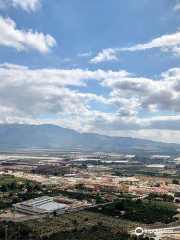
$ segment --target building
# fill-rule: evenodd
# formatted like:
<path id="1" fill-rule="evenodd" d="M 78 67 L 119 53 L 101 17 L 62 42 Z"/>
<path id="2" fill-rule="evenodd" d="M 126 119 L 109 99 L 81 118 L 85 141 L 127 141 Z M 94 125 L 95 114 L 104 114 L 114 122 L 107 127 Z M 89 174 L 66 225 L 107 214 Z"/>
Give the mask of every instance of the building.
<path id="1" fill-rule="evenodd" d="M 15 211 L 21 212 L 33 215 L 41 215 L 54 212 L 55 211 L 59 210 L 64 211 L 67 209 L 67 205 L 66 204 L 58 203 L 53 201 L 53 197 L 46 196 L 42 196 L 44 197 L 41 197 L 26 201 L 15 204 L 13 204 L 13 207 Z"/>
<path id="2" fill-rule="evenodd" d="M 37 172 L 42 173 L 55 174 L 53 173 L 62 174 L 66 174 L 70 173 L 70 168 L 69 166 L 65 166 L 55 165 L 45 164 L 47 165 L 39 165 L 36 170 Z"/>
<path id="3" fill-rule="evenodd" d="M 53 199 L 55 200 L 55 201 L 59 203 L 63 203 L 67 205 L 67 209 L 63 212 L 72 212 L 76 211 L 81 210 L 88 206 L 87 200 L 77 201 L 77 200 L 64 197 L 58 197 Z M 58 214 L 62 214 L 62 210 L 61 209 L 57 211 Z"/>

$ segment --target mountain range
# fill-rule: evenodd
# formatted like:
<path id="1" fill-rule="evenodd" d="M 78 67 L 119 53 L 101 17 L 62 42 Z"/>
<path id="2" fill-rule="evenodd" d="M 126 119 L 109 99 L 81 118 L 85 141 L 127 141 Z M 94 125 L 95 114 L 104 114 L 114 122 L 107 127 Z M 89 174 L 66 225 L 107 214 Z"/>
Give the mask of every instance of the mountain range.
<path id="1" fill-rule="evenodd" d="M 109 136 L 91 133 L 79 133 L 71 129 L 63 128 L 59 126 L 49 124 L 39 125 L 17 124 L 0 124 L 0 148 L 13 148 L 30 149 L 34 148 L 41 149 L 56 149 L 71 150 L 94 151 L 112 152 L 125 153 L 129 153 L 136 154 L 134 153 L 166 154 L 175 155 L 180 153 L 180 145 L 176 144 L 172 144 L 152 141 L 148 140 L 126 137 L 111 137 Z"/>

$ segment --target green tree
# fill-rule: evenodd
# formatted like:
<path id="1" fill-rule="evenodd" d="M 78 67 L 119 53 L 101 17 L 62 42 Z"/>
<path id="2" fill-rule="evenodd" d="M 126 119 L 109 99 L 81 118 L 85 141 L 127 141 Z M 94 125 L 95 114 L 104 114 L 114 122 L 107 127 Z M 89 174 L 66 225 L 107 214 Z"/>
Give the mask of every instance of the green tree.
<path id="1" fill-rule="evenodd" d="M 178 185 L 179 184 L 179 180 L 174 179 L 173 181 L 172 179 L 172 184 L 174 184 Z"/>
<path id="2" fill-rule="evenodd" d="M 78 223 L 77 220 L 73 220 L 72 222 L 75 228 L 76 230 L 77 228 Z"/>
<path id="3" fill-rule="evenodd" d="M 17 189 L 17 183 L 18 182 L 14 181 L 10 184 L 10 187 L 8 187 L 12 190 Z"/>
<path id="4" fill-rule="evenodd" d="M 2 184 L 1 189 L 1 190 L 3 193 L 8 191 L 8 188 L 6 184 Z"/>
<path id="5" fill-rule="evenodd" d="M 78 190 L 84 190 L 85 186 L 84 188 L 84 184 L 78 184 L 74 187 Z"/>

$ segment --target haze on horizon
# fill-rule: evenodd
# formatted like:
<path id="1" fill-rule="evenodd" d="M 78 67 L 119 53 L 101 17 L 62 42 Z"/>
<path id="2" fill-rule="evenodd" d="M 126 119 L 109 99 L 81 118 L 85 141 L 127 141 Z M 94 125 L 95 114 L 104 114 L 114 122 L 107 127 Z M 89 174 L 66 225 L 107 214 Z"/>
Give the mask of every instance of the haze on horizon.
<path id="1" fill-rule="evenodd" d="M 180 143 L 180 33 L 179 29 L 180 11 L 180 1 L 172 0 L 135 0 L 131 1 L 123 0 L 118 1 L 102 0 L 85 1 L 81 0 L 0 0 L 0 123 L 54 124 L 81 132 L 91 132 L 115 136 L 126 136 L 153 140 L 165 142 Z"/>

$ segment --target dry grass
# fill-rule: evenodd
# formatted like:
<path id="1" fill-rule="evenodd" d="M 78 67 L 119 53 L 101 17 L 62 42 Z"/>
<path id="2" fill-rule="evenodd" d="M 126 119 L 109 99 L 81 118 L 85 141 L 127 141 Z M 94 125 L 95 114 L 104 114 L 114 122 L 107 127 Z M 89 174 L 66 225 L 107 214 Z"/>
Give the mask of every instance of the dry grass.
<path id="1" fill-rule="evenodd" d="M 104 215 L 102 214 L 94 213 L 86 211 L 82 211 L 74 213 L 61 215 L 59 216 L 38 220 L 30 221 L 27 223 L 29 227 L 33 228 L 35 232 L 36 232 L 42 236 L 45 235 L 49 235 L 55 232 L 65 231 L 72 230 L 74 227 L 73 221 L 76 220 L 78 224 L 77 225 L 77 229 L 81 229 L 83 228 L 90 229 L 93 225 L 97 225 L 100 222 L 105 226 L 109 227 L 115 230 L 125 229 L 129 230 L 130 229 L 134 229 L 134 227 L 138 225 L 137 224 L 129 221 L 118 218 L 113 217 Z"/>

